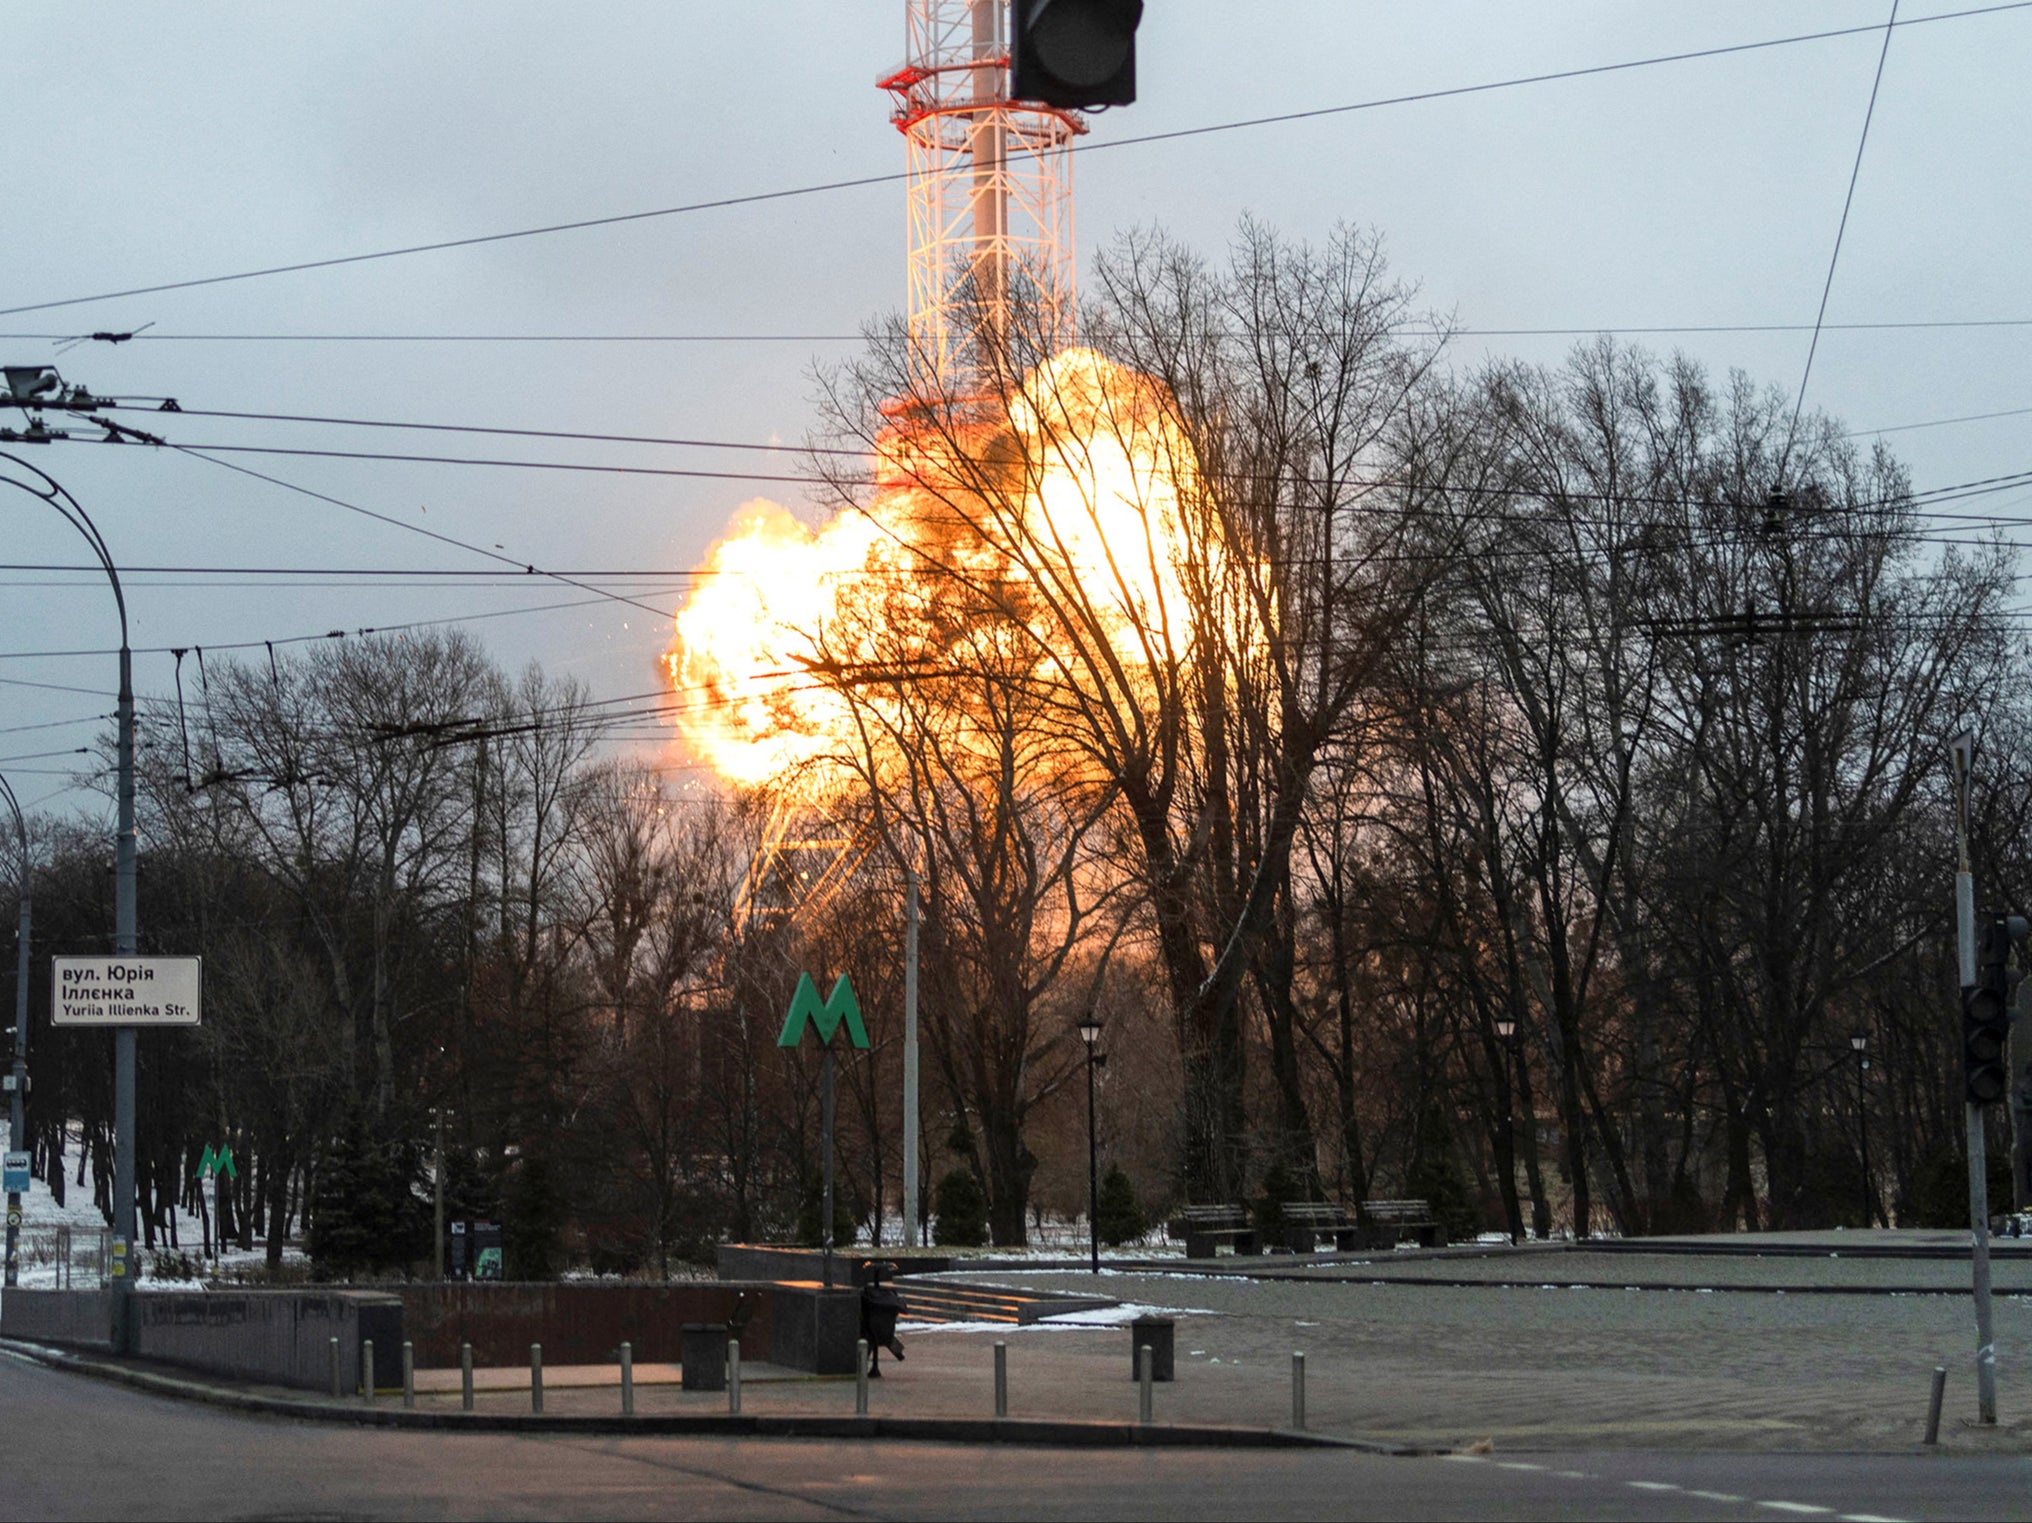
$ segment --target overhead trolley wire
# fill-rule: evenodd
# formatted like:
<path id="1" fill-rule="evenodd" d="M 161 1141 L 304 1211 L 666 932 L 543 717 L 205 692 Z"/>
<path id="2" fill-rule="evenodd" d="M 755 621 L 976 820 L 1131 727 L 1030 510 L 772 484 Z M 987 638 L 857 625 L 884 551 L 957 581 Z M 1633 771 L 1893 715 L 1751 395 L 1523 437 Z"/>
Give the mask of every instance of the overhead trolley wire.
<path id="1" fill-rule="evenodd" d="M 1797 430 L 1844 238 L 1891 42 L 1896 25 L 1900 0 L 1892 0 L 1867 106 L 1854 157 L 1836 237 L 1830 256 L 1800 383 L 1795 393 L 1794 405 L 1784 456 L 1789 457 L 1791 445 Z M 1780 470 L 1782 477 L 1784 461 L 1782 456 Z"/>
<path id="2" fill-rule="evenodd" d="M 211 456 L 218 453 L 258 454 L 657 477 L 724 479 L 813 485 L 809 476 L 751 472 L 715 472 L 681 468 L 503 458 L 434 456 L 391 452 L 316 450 L 290 447 L 167 443 L 166 447 L 278 485 L 513 566 L 526 566 L 525 562 L 422 527 Z M 1676 507 L 1701 505 L 1698 499 L 1614 492 L 1557 490 L 1538 487 L 1479 484 L 1450 487 L 1446 483 L 1387 478 L 1364 478 L 1348 475 L 1339 484 L 1352 488 L 1471 492 L 1477 495 Z M 1979 515 L 1937 514 L 1916 505 L 1926 501 L 1939 502 L 2032 484 L 2032 471 L 2019 471 L 1852 506 L 1907 510 L 1921 517 L 1976 523 L 1994 521 Z M 554 577 L 589 592 L 601 590 L 558 573 L 528 566 L 529 574 Z M 614 593 L 605 595 L 667 618 L 672 614 Z M 1323 485 L 1322 480 L 1294 475 L 1274 477 L 1298 484 Z M 115 440 L 73 439 L 72 444 L 114 444 Z M 2015 527 L 2024 525 L 2024 519 L 1993 520 Z M 1400 509 L 1378 506 L 1371 513 L 1396 513 Z M 873 486 L 873 479 L 845 484 Z"/>
<path id="3" fill-rule="evenodd" d="M 176 415 L 242 421 L 292 423 L 311 425 L 508 437 L 579 442 L 635 444 L 660 447 L 785 454 L 801 457 L 867 458 L 876 453 L 872 445 L 792 444 L 679 436 L 621 434 L 497 425 L 466 425 L 416 421 L 179 407 Z M 2032 407 L 2019 407 L 1967 415 L 1845 431 L 1843 438 L 1866 438 L 1882 434 L 2002 419 L 2032 414 Z M 160 412 L 160 408 L 120 401 L 100 402 L 94 411 Z M 441 457 L 402 457 L 429 461 L 436 464 Z M 783 479 L 769 475 L 752 479 Z M 229 446 L 190 446 L 220 449 Z M 1803 324 L 1794 331 L 1807 331 Z"/>
<path id="4" fill-rule="evenodd" d="M 669 206 L 303 261 L 0 308 L 0 317 L 53 309 L 517 240 L 905 182 L 912 171 L 896 171 L 760 192 L 724 196 Z M 1874 23 L 1689 50 L 1341 104 L 1071 145 L 1071 153 L 1089 153 L 1309 120 L 1722 57 L 1879 32 Z M 1914 26 L 2032 8 L 2032 0 L 2012 1 L 1907 19 L 1894 25 Z"/>
<path id="5" fill-rule="evenodd" d="M 565 574 L 545 570 L 495 549 L 489 549 L 454 537 L 239 464 L 221 459 L 191 446 L 172 444 L 167 447 L 238 474 L 244 475 L 437 541 L 505 565 L 519 567 L 531 575 L 543 576 L 666 619 L 673 617 L 672 613 L 624 595 L 606 591 Z"/>
<path id="6" fill-rule="evenodd" d="M 530 333 L 242 333 L 155 333 L 144 336 L 155 342 L 340 343 L 560 343 L 564 344 L 857 343 L 866 340 L 866 333 L 596 334 Z M 1779 334 L 1812 332 L 1813 324 L 1801 322 L 1769 323 L 1630 324 L 1567 326 L 1465 327 L 1426 323 L 1398 325 L 1382 330 L 1387 336 L 1516 337 L 1664 336 L 1692 335 Z M 2032 318 L 1992 318 L 1984 319 L 1926 319 L 1822 323 L 1823 332 L 2014 329 L 2032 327 Z M 66 342 L 77 336 L 43 332 L 0 333 L 0 341 L 37 341 Z"/>

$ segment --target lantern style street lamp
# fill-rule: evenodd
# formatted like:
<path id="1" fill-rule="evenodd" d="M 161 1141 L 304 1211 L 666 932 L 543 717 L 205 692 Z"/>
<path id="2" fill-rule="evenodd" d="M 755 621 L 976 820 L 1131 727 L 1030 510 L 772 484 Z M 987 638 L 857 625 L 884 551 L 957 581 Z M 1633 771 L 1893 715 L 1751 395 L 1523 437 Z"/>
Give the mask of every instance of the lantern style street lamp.
<path id="1" fill-rule="evenodd" d="M 1493 1028 L 1502 1050 L 1502 1082 L 1500 1121 L 1504 1137 L 1509 1140 L 1511 1152 L 1511 1186 L 1508 1198 L 1515 1198 L 1514 1166 L 1515 1132 L 1512 1105 L 1513 1074 L 1512 1069 L 1516 1023 L 1513 1019 L 1501 1018 L 1493 1021 Z M 1520 1212 L 1512 1221 L 1513 1244 L 1522 1242 L 1523 1232 Z"/>
<path id="2" fill-rule="evenodd" d="M 1088 1110 L 1089 1154 L 1089 1209 L 1090 1261 L 1092 1273 L 1099 1275 L 1097 1206 L 1097 1142 L 1095 1096 L 1095 1069 L 1100 1058 L 1098 1047 L 1102 1026 L 1098 1016 L 1091 1013 L 1076 1026 L 1085 1048 Z"/>
<path id="3" fill-rule="evenodd" d="M 1864 1227 L 1870 1226 L 1873 1219 L 1873 1195 L 1869 1162 L 1866 1105 L 1867 1096 L 1865 1075 L 1870 1065 L 1867 1053 L 1867 1035 L 1859 1032 L 1851 1036 L 1850 1044 L 1856 1058 L 1858 1094 L 1858 1117 L 1864 1213 Z"/>

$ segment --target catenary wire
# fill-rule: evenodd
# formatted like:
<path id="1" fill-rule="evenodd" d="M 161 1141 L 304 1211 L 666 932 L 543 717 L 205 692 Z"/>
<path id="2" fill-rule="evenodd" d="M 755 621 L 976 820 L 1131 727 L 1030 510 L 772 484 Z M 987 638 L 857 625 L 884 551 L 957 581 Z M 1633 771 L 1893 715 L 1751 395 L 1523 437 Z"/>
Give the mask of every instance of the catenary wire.
<path id="1" fill-rule="evenodd" d="M 0 317 L 113 300 L 592 229 L 903 182 L 914 172 L 908 170 L 840 179 L 803 186 L 713 198 L 683 204 L 323 258 L 0 308 Z M 1784 36 L 1442 88 L 1073 145 L 1070 152 L 1085 153 L 1180 140 L 1382 109 L 1749 53 L 1876 32 L 1875 24 Z M 1893 24 L 1914 26 L 2032 8 L 2032 0 L 2008 0 L 2002 3 L 1913 18 Z"/>
<path id="2" fill-rule="evenodd" d="M 136 336 L 154 342 L 339 343 L 551 343 L 574 344 L 857 343 L 867 340 L 866 333 L 586 334 L 544 333 L 299 333 L 154 333 Z M 1469 327 L 1416 324 L 1398 325 L 1382 330 L 1386 336 L 1519 337 L 1555 337 L 1780 334 L 1812 332 L 1814 324 L 1789 322 L 1558 326 Z M 1832 322 L 1820 325 L 1825 332 L 1867 332 L 1952 331 L 2032 327 L 2032 318 L 1987 318 Z M 42 332 L 0 333 L 0 341 L 65 341 L 77 336 Z"/>
<path id="3" fill-rule="evenodd" d="M 1830 256 L 1801 380 L 1795 394 L 1792 418 L 1780 467 L 1781 476 L 1797 429 L 1817 350 L 1818 343 L 1860 172 L 1891 42 L 1896 26 L 1900 0 L 1892 0 L 1864 118 L 1855 153 L 1836 237 Z"/>
<path id="4" fill-rule="evenodd" d="M 178 408 L 179 415 L 230 420 L 509 437 L 562 441 L 637 444 L 663 447 L 788 454 L 804 458 L 815 456 L 865 458 L 875 452 L 868 446 L 835 446 L 713 439 L 679 436 L 620 434 L 493 425 L 468 425 L 323 415 L 285 414 L 218 409 Z M 1852 438 L 2000 419 L 2032 414 L 2032 407 L 2020 407 L 1989 412 L 1847 431 L 1841 437 Z M 101 404 L 95 411 L 157 412 L 157 408 L 119 402 Z"/>

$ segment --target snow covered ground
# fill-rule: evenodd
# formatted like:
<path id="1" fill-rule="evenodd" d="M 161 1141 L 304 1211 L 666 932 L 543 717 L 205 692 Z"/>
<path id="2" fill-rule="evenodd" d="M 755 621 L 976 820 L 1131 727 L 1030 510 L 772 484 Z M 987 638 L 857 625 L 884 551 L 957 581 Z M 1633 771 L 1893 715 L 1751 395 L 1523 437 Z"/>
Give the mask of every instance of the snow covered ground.
<path id="1" fill-rule="evenodd" d="M 83 1184 L 77 1181 L 83 1141 L 75 1136 L 66 1138 L 65 1163 L 66 1200 L 59 1206 L 45 1179 L 32 1177 L 30 1190 L 22 1197 L 23 1219 L 19 1252 L 19 1283 L 25 1288 L 87 1288 L 98 1284 L 108 1224 L 95 1203 L 89 1167 Z M 196 1260 L 201 1257 L 205 1240 L 204 1224 L 199 1212 L 177 1211 L 175 1235 L 178 1250 Z M 265 1265 L 265 1250 L 259 1245 L 249 1250 L 230 1249 L 219 1258 L 221 1276 L 231 1278 Z M 168 1248 L 168 1241 L 159 1234 L 156 1251 L 142 1248 L 140 1288 L 188 1288 L 190 1281 L 159 1278 L 155 1272 L 155 1252 Z M 68 1282 L 63 1278 L 64 1229 L 68 1229 L 70 1268 Z M 285 1261 L 301 1260 L 300 1250 L 286 1249 Z"/>

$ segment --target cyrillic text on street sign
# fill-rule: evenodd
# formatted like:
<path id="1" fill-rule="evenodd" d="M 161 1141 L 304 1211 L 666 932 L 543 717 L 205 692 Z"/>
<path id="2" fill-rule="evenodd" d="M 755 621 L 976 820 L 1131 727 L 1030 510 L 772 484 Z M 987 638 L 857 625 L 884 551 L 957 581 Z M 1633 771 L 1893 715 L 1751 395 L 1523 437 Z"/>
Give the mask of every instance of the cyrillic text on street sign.
<path id="1" fill-rule="evenodd" d="M 173 956 L 114 956 L 106 957 L 57 957 L 52 960 L 52 1024 L 76 1026 L 133 1026 L 194 1025 L 200 1022 L 201 958 Z"/>

